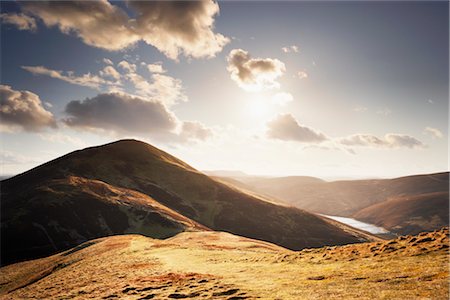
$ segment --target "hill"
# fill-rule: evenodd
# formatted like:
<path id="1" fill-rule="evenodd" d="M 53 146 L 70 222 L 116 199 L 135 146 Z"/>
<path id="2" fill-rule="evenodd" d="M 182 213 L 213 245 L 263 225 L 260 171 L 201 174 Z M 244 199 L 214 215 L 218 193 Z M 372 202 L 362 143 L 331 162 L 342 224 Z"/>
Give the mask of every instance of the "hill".
<path id="1" fill-rule="evenodd" d="M 343 227 L 317 216 L 296 208 L 274 204 L 212 179 L 180 160 L 148 144 L 133 140 L 123 140 L 114 143 L 73 152 L 2 182 L 1 197 L 1 214 L 2 264 L 48 255 L 74 246 L 89 239 L 117 234 L 136 233 L 159 238 L 171 236 L 181 231 L 202 228 L 224 231 L 275 243 L 291 249 L 353 243 L 373 239 L 369 235 Z"/>
<path id="2" fill-rule="evenodd" d="M 361 210 L 354 215 L 354 218 L 368 222 L 385 228 L 395 232 L 401 232 L 405 234 L 415 234 L 422 231 L 431 231 L 449 222 L 448 202 L 449 196 L 449 192 L 436 192 L 410 196 L 402 196 L 391 198 L 385 201 L 373 205 Z"/>
<path id="3" fill-rule="evenodd" d="M 237 300 L 246 299 L 448 299 L 449 293 L 448 246 L 449 248 L 448 229 L 413 236 L 404 236 L 395 240 L 316 249 L 308 249 L 298 252 L 291 251 L 272 244 L 219 232 L 184 232 L 166 240 L 158 240 L 136 235 L 115 236 L 90 241 L 70 250 L 45 258 L 11 265 L 0 269 L 0 296 L 4 299 L 27 299 L 37 297 L 43 299 L 69 298 L 126 299 L 187 299 L 196 298 Z"/>
<path id="4" fill-rule="evenodd" d="M 449 206 L 448 202 L 449 182 L 449 172 L 441 173 L 410 176 L 391 179 L 351 180 L 327 182 L 317 178 L 296 176 L 276 178 L 239 178 L 239 180 L 246 184 L 247 189 L 277 198 L 287 203 L 308 211 L 329 215 L 351 217 L 364 221 L 375 220 L 378 225 L 382 223 L 380 214 L 378 219 L 371 219 L 367 209 L 364 214 L 358 212 L 389 199 L 398 199 L 415 198 L 415 215 L 410 215 L 411 210 L 406 208 L 402 211 L 401 204 L 408 204 L 403 201 L 397 201 L 398 209 L 396 213 L 400 219 L 407 220 L 413 217 L 422 217 L 421 226 L 417 223 L 414 231 L 403 231 L 403 227 L 387 226 L 399 234 L 417 233 L 426 230 L 433 230 L 448 224 L 448 216 Z M 434 199 L 434 204 L 438 205 L 435 210 L 430 210 L 429 197 L 419 195 L 424 195 L 435 192 Z M 430 211 L 440 211 L 440 215 L 430 215 Z M 422 210 L 423 215 L 419 215 Z"/>

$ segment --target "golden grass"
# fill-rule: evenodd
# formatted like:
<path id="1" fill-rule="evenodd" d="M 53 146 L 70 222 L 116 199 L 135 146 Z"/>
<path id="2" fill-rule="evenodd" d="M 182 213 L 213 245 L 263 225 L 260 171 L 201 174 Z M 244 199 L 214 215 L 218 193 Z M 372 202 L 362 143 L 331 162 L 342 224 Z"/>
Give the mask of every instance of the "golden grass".
<path id="1" fill-rule="evenodd" d="M 168 299 L 175 298 L 224 299 L 437 299 L 448 299 L 449 294 L 448 281 L 448 229 L 413 237 L 409 236 L 392 241 L 358 244 L 339 247 L 327 247 L 294 252 L 269 243 L 244 238 L 227 233 L 211 232 L 186 232 L 166 240 L 156 240 L 137 235 L 116 236 L 97 240 L 67 252 L 42 259 L 8 266 L 1 269 L 0 282 L 0 294 L 2 299 L 35 298 L 43 299 L 84 298 Z"/>

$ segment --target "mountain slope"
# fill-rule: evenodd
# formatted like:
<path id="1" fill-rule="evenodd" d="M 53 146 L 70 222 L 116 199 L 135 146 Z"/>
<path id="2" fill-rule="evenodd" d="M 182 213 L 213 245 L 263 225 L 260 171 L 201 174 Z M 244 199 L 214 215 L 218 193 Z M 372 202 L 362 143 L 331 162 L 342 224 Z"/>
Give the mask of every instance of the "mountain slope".
<path id="1" fill-rule="evenodd" d="M 389 179 L 361 180 L 351 180 L 328 182 L 315 178 L 298 176 L 277 178 L 238 178 L 246 184 L 247 189 L 251 188 L 254 191 L 275 197 L 302 209 L 323 214 L 350 217 L 354 217 L 363 221 L 374 220 L 377 225 L 382 224 L 382 214 L 377 218 L 370 219 L 369 210 L 359 214 L 358 212 L 379 203 L 382 208 L 382 203 L 390 199 L 397 199 L 415 198 L 415 213 L 410 216 L 411 210 L 401 208 L 401 202 L 407 206 L 407 202 L 400 201 L 394 202 L 398 205 L 397 218 L 407 220 L 412 217 L 421 217 L 425 220 L 428 219 L 429 203 L 423 195 L 431 193 L 435 193 L 433 202 L 437 205 L 435 209 L 440 211 L 441 222 L 422 222 L 422 225 L 416 227 L 415 233 L 427 230 L 432 230 L 447 225 L 449 206 L 448 200 L 449 184 L 449 172 L 441 173 L 411 176 Z M 387 227 L 401 234 L 407 234 L 411 231 L 402 231 L 402 227 L 394 226 Z"/>
<path id="2" fill-rule="evenodd" d="M 449 192 L 437 192 L 435 193 L 429 193 L 411 196 L 403 196 L 392 198 L 368 207 L 357 212 L 353 217 L 376 225 L 381 226 L 394 232 L 400 232 L 404 234 L 417 234 L 423 231 L 431 231 L 435 229 L 449 224 L 448 202 L 449 196 Z"/>
<path id="3" fill-rule="evenodd" d="M 75 248 L 50 257 L 11 265 L 0 269 L 0 298 L 5 299 L 51 299 L 92 297 L 98 299 L 167 299 L 190 298 L 234 300 L 241 299 L 448 299 L 449 288 L 448 283 L 448 229 L 413 237 L 408 236 L 385 242 L 357 244 L 339 247 L 327 247 L 294 252 L 272 244 L 218 232 L 185 232 L 166 240 L 157 240 L 135 235 L 116 236 L 89 241 Z"/>
<path id="4" fill-rule="evenodd" d="M 54 223 L 66 218 L 71 219 L 78 210 L 85 211 L 77 214 L 77 222 L 72 222 L 65 230 L 82 231 L 86 219 L 97 218 L 101 208 L 94 212 L 83 210 L 91 204 L 90 194 L 76 194 L 84 189 L 84 182 L 76 186 L 68 184 L 59 185 L 56 183 L 75 177 L 90 181 L 100 181 L 114 189 L 120 188 L 138 192 L 149 196 L 170 211 L 175 211 L 184 217 L 182 224 L 193 224 L 197 222 L 210 229 L 224 231 L 275 243 L 291 249 L 301 249 L 307 247 L 353 243 L 370 239 L 367 235 L 336 226 L 332 223 L 317 216 L 295 208 L 276 205 L 211 179 L 180 160 L 150 145 L 134 140 L 124 140 L 101 146 L 76 151 L 2 182 L 2 251 L 2 262 L 11 262 L 13 250 L 10 245 L 19 245 L 19 241 L 11 243 L 9 239 L 26 239 L 38 231 L 33 224 L 37 218 L 42 231 L 51 237 L 43 236 L 38 239 L 31 238 L 27 249 L 45 249 L 46 254 L 55 253 L 51 240 L 62 234 L 59 229 L 52 230 Z M 122 233 L 125 227 L 115 230 L 99 221 L 96 226 L 96 233 L 84 237 L 90 238 Z M 164 237 L 175 233 L 179 230 L 186 230 L 188 226 L 172 228 L 170 232 L 154 233 L 147 225 L 133 231 L 155 237 Z M 60 206 L 60 201 L 66 205 L 63 209 L 58 210 L 58 214 L 46 215 L 46 206 Z M 114 194 L 106 189 L 95 190 L 100 198 L 109 200 Z M 66 234 L 64 242 L 71 241 L 72 246 L 82 240 L 79 236 Z M 133 211 L 140 203 L 129 201 L 128 205 Z M 117 206 L 117 202 L 111 201 L 115 213 L 123 208 Z M 33 253 L 28 253 L 20 258 L 31 258 Z M 13 234 L 20 229 L 21 234 L 20 238 Z M 11 222 L 16 219 L 20 217 L 20 222 Z M 186 218 L 196 221 L 190 223 Z M 130 224 L 136 221 L 127 220 Z M 38 251 L 37 255 L 44 254 Z"/>
<path id="5" fill-rule="evenodd" d="M 29 258 L 42 256 L 69 248 L 91 239 L 109 235 L 131 233 L 138 233 L 157 238 L 166 238 L 186 230 L 207 230 L 207 228 L 162 205 L 147 195 L 127 189 L 115 187 L 100 181 L 78 177 L 70 176 L 63 179 L 53 179 L 29 189 L 24 184 L 23 191 L 14 190 L 14 198 L 7 194 L 2 194 L 2 218 L 1 222 L 2 256 L 2 264 L 8 263 Z"/>

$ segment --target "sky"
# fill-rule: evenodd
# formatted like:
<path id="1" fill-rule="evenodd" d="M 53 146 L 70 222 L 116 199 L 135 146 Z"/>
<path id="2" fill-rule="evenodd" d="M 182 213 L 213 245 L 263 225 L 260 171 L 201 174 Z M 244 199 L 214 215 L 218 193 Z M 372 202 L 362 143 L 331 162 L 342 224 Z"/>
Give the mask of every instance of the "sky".
<path id="1" fill-rule="evenodd" d="M 158 2 L 102 1 L 25 2 L 1 1 L 1 42 L 0 175 L 16 174 L 75 150 L 127 138 L 139 139 L 165 150 L 200 170 L 239 170 L 248 174 L 274 176 L 306 175 L 324 178 L 388 178 L 448 170 L 449 58 L 449 3 L 444 1 L 358 2 L 273 2 L 239 1 Z"/>

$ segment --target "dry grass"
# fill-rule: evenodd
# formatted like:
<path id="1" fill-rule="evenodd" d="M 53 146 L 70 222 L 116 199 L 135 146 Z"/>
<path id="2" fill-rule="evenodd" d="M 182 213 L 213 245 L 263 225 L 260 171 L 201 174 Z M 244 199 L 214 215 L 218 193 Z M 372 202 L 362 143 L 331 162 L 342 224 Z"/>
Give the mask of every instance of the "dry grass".
<path id="1" fill-rule="evenodd" d="M 8 266 L 1 269 L 0 282 L 0 294 L 3 299 L 31 298 L 46 299 L 83 298 L 169 299 L 188 298 L 211 299 L 378 299 L 448 299 L 448 242 L 448 229 L 413 237 L 407 236 L 391 241 L 303 250 L 299 252 L 290 251 L 272 244 L 217 232 L 186 232 L 164 241 L 147 238 L 136 235 L 116 236 L 93 241 L 66 252 L 42 259 Z"/>

